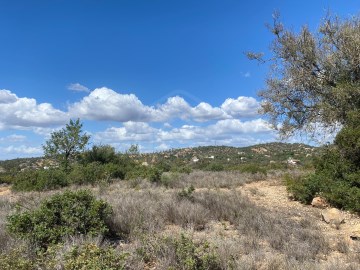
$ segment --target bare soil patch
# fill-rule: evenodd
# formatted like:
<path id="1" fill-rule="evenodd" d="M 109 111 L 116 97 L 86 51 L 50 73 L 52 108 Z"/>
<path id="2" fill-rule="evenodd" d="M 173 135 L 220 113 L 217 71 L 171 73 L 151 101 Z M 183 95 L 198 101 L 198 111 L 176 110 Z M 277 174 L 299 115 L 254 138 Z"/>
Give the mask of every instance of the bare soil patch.
<path id="1" fill-rule="evenodd" d="M 338 228 L 323 221 L 321 215 L 322 209 L 316 208 L 309 205 L 304 205 L 296 201 L 291 200 L 287 191 L 281 180 L 272 179 L 274 180 L 261 181 L 248 183 L 238 189 L 249 197 L 250 200 L 257 205 L 265 208 L 270 212 L 281 213 L 284 218 L 295 220 L 300 222 L 305 219 L 309 222 L 316 225 L 324 235 L 329 243 L 330 247 L 333 252 L 329 254 L 327 260 L 332 259 L 339 260 L 346 255 L 347 257 L 352 256 L 358 257 L 360 252 L 360 241 L 352 240 L 350 237 L 354 231 L 360 228 L 360 218 L 358 215 L 345 211 L 341 211 L 346 221 Z"/>
<path id="2" fill-rule="evenodd" d="M 0 196 L 9 195 L 11 192 L 10 187 L 0 187 Z"/>

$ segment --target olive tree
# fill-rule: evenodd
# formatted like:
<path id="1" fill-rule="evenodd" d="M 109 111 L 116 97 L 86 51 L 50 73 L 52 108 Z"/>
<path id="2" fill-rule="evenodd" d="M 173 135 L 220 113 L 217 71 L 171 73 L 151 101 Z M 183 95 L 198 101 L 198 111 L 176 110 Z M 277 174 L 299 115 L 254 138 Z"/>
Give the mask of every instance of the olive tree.
<path id="1" fill-rule="evenodd" d="M 270 62 L 270 72 L 266 80 L 266 87 L 259 94 L 262 99 L 262 110 L 264 114 L 268 115 L 271 122 L 283 136 L 290 136 L 297 132 L 310 134 L 314 135 L 320 125 L 322 130 L 340 127 L 333 144 L 327 145 L 320 156 L 316 159 L 314 164 L 315 172 L 301 179 L 289 180 L 288 189 L 299 200 L 308 202 L 319 193 L 335 206 L 360 213 L 360 64 L 360 16 L 344 19 L 328 16 L 324 19 L 316 31 L 310 31 L 307 26 L 303 26 L 299 32 L 287 29 L 279 22 L 279 17 L 275 15 L 273 24 L 270 29 L 274 36 L 274 40 L 271 46 L 272 57 L 266 60 L 262 54 L 248 53 L 249 58 L 258 60 L 262 63 Z"/>
<path id="2" fill-rule="evenodd" d="M 89 142 L 90 136 L 82 131 L 82 124 L 79 119 L 75 120 L 70 119 L 70 121 L 65 127 L 58 131 L 51 133 L 51 137 L 43 146 L 44 153 L 46 157 L 54 158 L 58 161 L 63 165 L 65 169 L 68 169 L 70 161 L 76 158 L 79 153 L 83 151 Z"/>
<path id="3" fill-rule="evenodd" d="M 360 16 L 344 19 L 328 15 L 321 23 L 318 29 L 312 32 L 307 25 L 303 26 L 299 32 L 285 28 L 279 20 L 279 16 L 275 13 L 273 25 L 269 27 L 274 37 L 271 47 L 272 56 L 268 59 L 264 59 L 262 54 L 248 53 L 249 59 L 256 59 L 263 63 L 270 62 L 270 71 L 266 81 L 266 87 L 258 94 L 262 99 L 262 112 L 268 116 L 275 128 L 279 130 L 281 135 L 286 136 L 293 135 L 297 132 L 306 132 L 311 134 L 319 125 L 325 128 L 334 128 L 346 125 L 349 119 L 349 115 L 359 114 L 360 104 Z"/>

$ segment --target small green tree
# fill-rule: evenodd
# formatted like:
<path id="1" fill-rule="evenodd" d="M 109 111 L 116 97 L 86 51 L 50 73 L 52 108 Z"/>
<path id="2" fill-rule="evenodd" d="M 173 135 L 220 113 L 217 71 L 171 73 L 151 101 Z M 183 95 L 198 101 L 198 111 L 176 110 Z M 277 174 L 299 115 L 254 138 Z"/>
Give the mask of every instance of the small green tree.
<path id="1" fill-rule="evenodd" d="M 58 160 L 64 167 L 67 170 L 72 159 L 76 158 L 79 153 L 84 150 L 89 141 L 90 136 L 82 131 L 82 124 L 78 118 L 75 122 L 71 118 L 70 121 L 63 129 L 51 133 L 51 137 L 43 146 L 45 156 Z"/>
<path id="2" fill-rule="evenodd" d="M 133 155 L 135 156 L 140 154 L 140 152 L 138 144 L 132 144 L 128 150 L 125 152 L 129 155 Z"/>

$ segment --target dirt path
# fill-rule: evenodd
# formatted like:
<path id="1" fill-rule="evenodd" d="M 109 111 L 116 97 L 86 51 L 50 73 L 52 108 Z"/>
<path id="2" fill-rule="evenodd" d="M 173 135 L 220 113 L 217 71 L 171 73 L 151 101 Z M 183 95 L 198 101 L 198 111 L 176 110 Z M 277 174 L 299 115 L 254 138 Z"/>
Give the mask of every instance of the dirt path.
<path id="1" fill-rule="evenodd" d="M 290 200 L 285 186 L 278 180 L 265 180 L 267 181 L 253 182 L 245 185 L 239 189 L 244 193 L 257 205 L 261 206 L 270 211 L 281 211 L 282 213 L 286 213 L 286 217 L 295 220 L 300 220 L 306 217 L 311 222 L 319 227 L 321 231 L 325 236 L 334 250 L 339 243 L 347 243 L 351 251 L 358 253 L 360 252 L 360 241 L 355 241 L 350 239 L 350 235 L 355 231 L 360 229 L 360 217 L 344 211 L 341 211 L 345 219 L 345 223 L 341 224 L 339 229 L 324 222 L 321 217 L 321 213 L 322 209 L 315 208 L 311 206 L 302 204 L 296 201 Z"/>

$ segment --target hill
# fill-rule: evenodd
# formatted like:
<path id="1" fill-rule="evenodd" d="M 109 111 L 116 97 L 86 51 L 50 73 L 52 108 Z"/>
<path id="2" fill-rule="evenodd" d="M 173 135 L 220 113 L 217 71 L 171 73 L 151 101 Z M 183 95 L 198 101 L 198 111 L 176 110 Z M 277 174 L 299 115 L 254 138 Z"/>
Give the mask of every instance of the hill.
<path id="1" fill-rule="evenodd" d="M 196 169 L 202 169 L 212 164 L 222 165 L 226 168 L 230 168 L 242 164 L 256 164 L 260 166 L 273 166 L 271 167 L 290 165 L 306 166 L 310 164 L 312 157 L 317 153 L 317 148 L 312 146 L 296 143 L 292 144 L 275 142 L 271 143 L 261 144 L 245 147 L 217 146 L 200 146 L 200 147 L 173 149 L 165 151 L 152 153 L 144 153 L 130 157 L 142 163 L 152 165 L 159 163 L 167 163 L 171 165 L 177 164 L 190 166 Z M 49 162 L 40 156 L 35 158 L 21 158 L 10 160 L 0 161 L 0 172 L 20 171 L 26 169 L 35 169 L 42 168 L 49 165 Z"/>
<path id="2" fill-rule="evenodd" d="M 161 152 L 144 154 L 141 155 L 143 160 L 149 164 L 152 164 L 163 161 L 184 163 L 196 167 L 202 167 L 206 164 L 220 164 L 227 167 L 236 166 L 240 164 L 255 164 L 263 166 L 273 165 L 271 166 L 292 165 L 301 165 L 305 166 L 309 164 L 316 153 L 317 148 L 312 146 L 297 143 L 293 144 L 285 143 L 269 143 L 265 144 L 261 144 L 245 147 L 213 146 L 204 146 L 191 148 L 173 149 Z"/>

